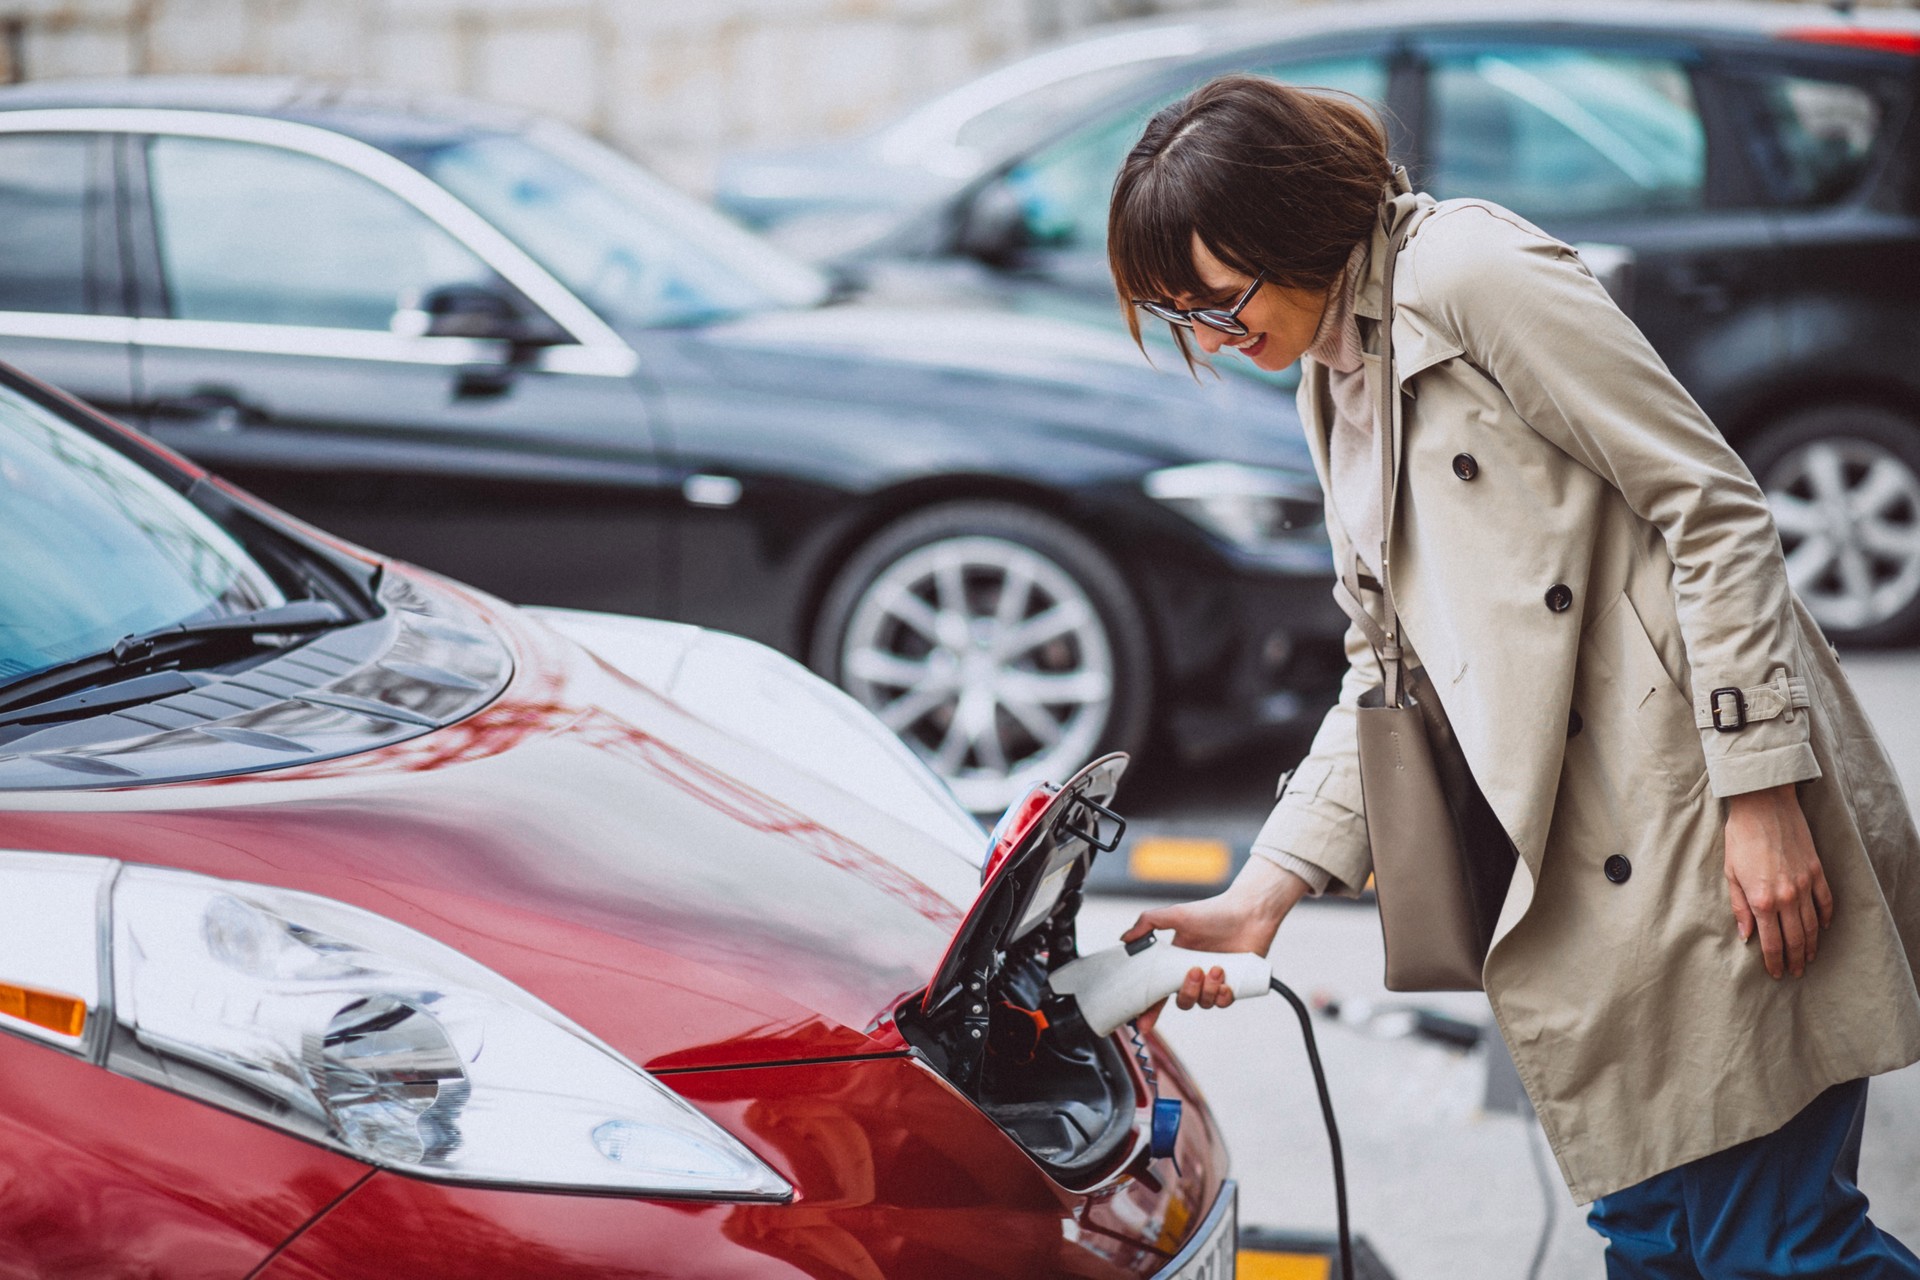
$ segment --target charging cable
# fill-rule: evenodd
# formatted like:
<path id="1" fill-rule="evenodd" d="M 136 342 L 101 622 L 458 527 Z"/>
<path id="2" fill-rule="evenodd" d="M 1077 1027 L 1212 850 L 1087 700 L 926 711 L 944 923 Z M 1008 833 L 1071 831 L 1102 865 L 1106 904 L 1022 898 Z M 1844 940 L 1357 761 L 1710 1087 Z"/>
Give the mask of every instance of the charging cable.
<path id="1" fill-rule="evenodd" d="M 1338 1250 L 1342 1280 L 1354 1280 L 1343 1153 L 1333 1106 L 1308 1007 L 1297 994 L 1277 977 L 1271 977 L 1270 987 L 1292 1006 L 1298 1018 L 1324 1121 L 1330 1147 L 1336 1206 Z"/>
<path id="2" fill-rule="evenodd" d="M 1341 1280 L 1354 1280 L 1343 1154 L 1331 1099 L 1308 1007 L 1295 992 L 1274 975 L 1266 959 L 1256 954 L 1202 952 L 1171 946 L 1157 946 L 1151 932 L 1136 940 L 1076 958 L 1049 974 L 1048 985 L 1058 995 L 1073 997 L 1081 1015 L 1095 1035 L 1107 1037 L 1161 1000 L 1177 992 L 1192 968 L 1219 968 L 1236 999 L 1247 999 L 1275 992 L 1287 1000 L 1298 1016 L 1329 1140 L 1333 1168 Z M 1156 1128 L 1160 1108 L 1156 1097 Z"/>

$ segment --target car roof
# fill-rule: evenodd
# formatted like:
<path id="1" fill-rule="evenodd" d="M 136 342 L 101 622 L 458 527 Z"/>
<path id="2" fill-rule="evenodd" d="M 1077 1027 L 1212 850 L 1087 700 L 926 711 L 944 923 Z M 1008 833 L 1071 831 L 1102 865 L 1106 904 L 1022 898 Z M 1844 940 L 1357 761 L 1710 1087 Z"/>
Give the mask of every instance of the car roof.
<path id="1" fill-rule="evenodd" d="M 1920 32 L 1920 11 L 1879 9 L 1846 13 L 1822 5 L 1684 0 L 1615 0 L 1607 4 L 1584 0 L 1378 0 L 1374 3 L 1310 6 L 1279 13 L 1248 17 L 1223 15 L 1205 20 L 1145 20 L 1124 25 L 1126 29 L 1192 32 L 1211 54 L 1275 41 L 1402 29 L 1486 26 L 1551 28 L 1557 26 L 1680 35 L 1774 37 L 1804 29 Z"/>
<path id="2" fill-rule="evenodd" d="M 327 128 L 388 148 L 425 145 L 484 132 L 518 132 L 531 126 L 539 118 L 531 113 L 459 97 L 353 86 L 307 77 L 181 75 L 56 80 L 0 87 L 0 110 L 114 109 L 216 112 L 291 120 Z"/>

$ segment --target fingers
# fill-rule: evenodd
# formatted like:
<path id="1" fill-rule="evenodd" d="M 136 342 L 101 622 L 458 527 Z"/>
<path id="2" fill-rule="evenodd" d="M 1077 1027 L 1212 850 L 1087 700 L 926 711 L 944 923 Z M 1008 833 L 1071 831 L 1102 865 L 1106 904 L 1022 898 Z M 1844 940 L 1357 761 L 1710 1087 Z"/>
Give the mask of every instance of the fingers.
<path id="1" fill-rule="evenodd" d="M 1153 1005 L 1136 1020 L 1138 1032 L 1143 1036 L 1151 1032 L 1165 1007 L 1166 1001 L 1163 999 Z"/>
<path id="2" fill-rule="evenodd" d="M 1817 907 L 1812 892 L 1799 894 L 1797 903 L 1802 933 L 1805 940 L 1805 965 L 1811 965 L 1817 956 L 1821 924 Z"/>
<path id="3" fill-rule="evenodd" d="M 1736 922 L 1737 931 L 1743 943 L 1750 941 L 1755 931 L 1755 915 L 1738 880 L 1729 872 L 1727 879 L 1732 909 Z"/>
<path id="4" fill-rule="evenodd" d="M 1160 929 L 1172 927 L 1172 917 L 1176 914 L 1177 908 L 1158 908 L 1143 911 L 1121 936 L 1121 942 L 1130 942 Z"/>
<path id="5" fill-rule="evenodd" d="M 1177 1007 L 1183 1010 L 1191 1009 L 1199 999 L 1204 987 L 1205 973 L 1198 967 L 1191 969 L 1175 997 Z"/>
<path id="6" fill-rule="evenodd" d="M 1801 912 L 1802 898 L 1789 896 L 1785 898 L 1778 909 L 1777 915 L 1783 947 L 1783 960 L 1786 971 L 1797 977 L 1803 975 L 1808 954 L 1807 932 L 1803 924 Z"/>
<path id="7" fill-rule="evenodd" d="M 1223 969 L 1217 966 L 1208 971 L 1197 968 L 1191 969 L 1175 997 L 1177 1007 L 1184 1010 L 1198 1006 L 1204 1008 L 1223 1008 L 1233 1004 L 1234 994 L 1226 979 Z"/>
<path id="8" fill-rule="evenodd" d="M 1783 975 L 1784 970 L 1782 933 L 1777 912 L 1763 909 L 1755 911 L 1754 922 L 1761 945 L 1764 965 L 1770 976 L 1777 979 Z"/>
<path id="9" fill-rule="evenodd" d="M 1834 898 L 1822 867 L 1816 862 L 1812 875 L 1812 897 L 1817 909 L 1819 921 L 1822 928 L 1831 928 L 1834 914 Z"/>

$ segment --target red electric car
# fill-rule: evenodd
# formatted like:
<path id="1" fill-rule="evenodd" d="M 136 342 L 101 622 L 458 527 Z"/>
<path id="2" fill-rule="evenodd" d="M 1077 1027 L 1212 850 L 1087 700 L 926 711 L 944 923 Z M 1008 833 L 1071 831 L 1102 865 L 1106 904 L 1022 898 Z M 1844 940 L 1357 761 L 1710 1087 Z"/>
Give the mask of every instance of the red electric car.
<path id="1" fill-rule="evenodd" d="M 1112 757 L 1016 809 L 989 843 L 917 759 L 852 700 L 769 649 L 687 625 L 524 609 L 330 541 L 42 386 L 0 368 L 0 1031 L 0 1274 L 76 1276 L 1038 1277 L 1228 1277 L 1233 1271 L 1235 1192 L 1218 1132 L 1179 1065 L 1156 1039 L 1096 1038 L 1044 979 L 1074 948 L 1074 913 L 1122 762 Z M 1155 1093 L 1188 1101 L 1171 1153 L 1151 1122 Z"/>

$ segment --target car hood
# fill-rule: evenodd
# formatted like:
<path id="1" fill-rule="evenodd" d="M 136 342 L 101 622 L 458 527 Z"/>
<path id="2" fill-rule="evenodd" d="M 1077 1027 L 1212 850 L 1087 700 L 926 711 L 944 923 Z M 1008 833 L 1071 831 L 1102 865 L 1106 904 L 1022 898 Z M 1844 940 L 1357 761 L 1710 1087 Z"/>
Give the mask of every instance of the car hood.
<path id="1" fill-rule="evenodd" d="M 387 916 L 453 946 L 545 1000 L 652 1070 L 896 1052 L 889 1014 L 927 984 L 978 888 L 987 839 L 901 746 L 844 695 L 771 650 L 692 628 L 589 615 L 531 614 L 460 593 L 511 645 L 516 673 L 499 700 L 458 724 L 362 755 L 207 783 L 89 792 L 30 792 L 0 798 L 0 840 L 10 847 L 97 854 L 326 895 Z M 557 626 L 608 655 L 596 657 Z"/>
<path id="2" fill-rule="evenodd" d="M 858 304 L 757 314 L 697 329 L 631 335 L 642 348 L 670 347 L 642 363 L 672 388 L 675 379 L 694 379 L 738 394 L 852 403 L 901 416 L 958 417 L 983 430 L 1044 431 L 1165 464 L 1214 458 L 1284 468 L 1311 478 L 1312 468 L 1291 391 L 1202 369 L 1197 378 L 1165 353 L 1150 361 L 1122 334 L 1064 320 L 997 310 L 931 306 Z"/>

